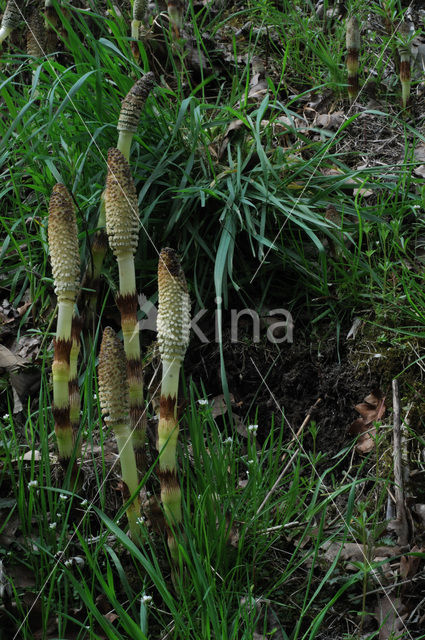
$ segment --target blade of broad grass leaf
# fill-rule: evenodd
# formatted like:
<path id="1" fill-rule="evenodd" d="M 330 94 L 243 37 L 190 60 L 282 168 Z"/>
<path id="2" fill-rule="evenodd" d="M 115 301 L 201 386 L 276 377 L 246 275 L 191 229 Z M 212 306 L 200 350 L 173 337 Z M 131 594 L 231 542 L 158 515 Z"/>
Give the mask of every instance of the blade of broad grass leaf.
<path id="1" fill-rule="evenodd" d="M 123 636 L 117 631 L 109 620 L 100 612 L 96 603 L 93 598 L 91 586 L 87 585 L 82 574 L 78 581 L 70 571 L 67 576 L 71 583 L 83 602 L 105 633 L 107 634 L 108 640 L 126 640 L 127 636 Z M 148 640 L 146 636 L 139 627 L 128 615 L 126 611 L 122 608 L 110 589 L 103 579 L 99 580 L 103 588 L 105 593 L 109 598 L 111 604 L 117 613 L 119 622 L 127 633 L 136 640 Z M 97 578 L 102 577 L 97 572 Z"/>
<path id="2" fill-rule="evenodd" d="M 77 93 L 84 85 L 87 80 L 93 75 L 98 72 L 95 70 L 91 70 L 87 72 L 76 81 L 69 90 L 67 90 L 64 98 L 54 114 L 52 113 L 53 109 L 50 114 L 50 124 L 49 129 L 55 122 L 59 117 L 63 111 L 67 108 L 69 103 L 71 103 L 70 108 L 75 109 L 76 105 L 72 104 L 74 97 Z M 53 98 L 51 102 L 51 107 L 53 107 Z M 52 97 L 52 99 L 54 95 L 54 91 Z"/>
<path id="3" fill-rule="evenodd" d="M 218 336 L 220 356 L 220 368 L 221 382 L 226 401 L 227 406 L 230 416 L 232 411 L 231 403 L 224 358 L 223 341 L 223 318 L 222 314 L 223 310 L 223 299 L 226 306 L 227 304 L 227 288 L 225 284 L 225 274 L 228 263 L 228 257 L 231 246 L 234 240 L 234 221 L 227 215 L 224 220 L 223 227 L 217 251 L 214 268 L 214 279 L 216 298 Z"/>
<path id="4" fill-rule="evenodd" d="M 100 519 L 126 549 L 130 552 L 131 556 L 141 564 L 154 583 L 160 594 L 170 611 L 172 615 L 178 617 L 178 610 L 174 598 L 170 593 L 163 578 L 155 557 L 153 564 L 119 527 L 116 523 L 107 516 L 104 512 L 94 506 L 92 507 Z"/>

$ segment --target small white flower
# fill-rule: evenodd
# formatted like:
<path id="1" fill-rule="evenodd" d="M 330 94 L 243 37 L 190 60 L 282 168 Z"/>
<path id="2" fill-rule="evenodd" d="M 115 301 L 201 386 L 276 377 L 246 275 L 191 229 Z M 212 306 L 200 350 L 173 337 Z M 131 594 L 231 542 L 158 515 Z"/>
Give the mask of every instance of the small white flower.
<path id="1" fill-rule="evenodd" d="M 55 530 L 57 526 L 57 523 L 56 522 L 52 522 L 51 524 L 50 522 L 49 528 L 53 530 Z"/>
<path id="2" fill-rule="evenodd" d="M 246 462 L 250 465 L 254 464 L 254 460 L 252 459 L 251 459 Z"/>
<path id="3" fill-rule="evenodd" d="M 198 399 L 198 404 L 201 405 L 208 405 L 208 400 L 206 399 Z"/>
<path id="4" fill-rule="evenodd" d="M 88 505 L 88 503 L 87 499 L 84 499 L 83 501 L 82 499 L 81 506 L 84 507 Z"/>
<path id="5" fill-rule="evenodd" d="M 230 437 L 228 437 L 222 442 L 225 444 L 231 445 L 233 442 L 233 438 L 229 436 Z"/>
<path id="6" fill-rule="evenodd" d="M 97 394 L 94 393 L 93 395 L 93 399 L 96 400 L 97 398 Z"/>
<path id="7" fill-rule="evenodd" d="M 147 595 L 143 595 L 141 601 L 145 604 L 149 604 L 152 600 L 152 596 Z"/>
<path id="8" fill-rule="evenodd" d="M 61 518 L 61 514 L 59 513 L 56 514 L 58 520 L 59 519 Z"/>
<path id="9" fill-rule="evenodd" d="M 69 567 L 72 566 L 72 560 L 69 559 L 64 562 L 65 567 Z"/>
<path id="10" fill-rule="evenodd" d="M 6 420 L 10 419 L 9 418 L 9 413 L 8 415 L 7 413 L 3 415 L 3 419 Z"/>
<path id="11" fill-rule="evenodd" d="M 38 481 L 36 480 L 31 480 L 28 484 L 28 488 L 30 489 L 34 487 L 38 487 Z"/>
<path id="12" fill-rule="evenodd" d="M 139 525 L 143 525 L 145 521 L 145 518 L 142 516 L 141 516 L 137 518 L 137 522 Z"/>
<path id="13" fill-rule="evenodd" d="M 258 428 L 258 424 L 252 424 L 247 427 L 248 431 L 252 433 L 255 436 L 257 432 Z"/>
<path id="14" fill-rule="evenodd" d="M 61 493 L 59 496 L 59 499 L 63 501 L 66 501 L 68 498 L 68 496 L 64 494 Z"/>

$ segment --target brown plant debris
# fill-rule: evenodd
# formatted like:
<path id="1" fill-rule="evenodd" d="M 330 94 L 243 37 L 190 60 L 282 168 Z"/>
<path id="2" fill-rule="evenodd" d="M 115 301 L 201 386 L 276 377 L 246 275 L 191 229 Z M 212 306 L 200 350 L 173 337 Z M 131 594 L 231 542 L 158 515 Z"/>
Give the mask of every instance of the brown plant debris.
<path id="1" fill-rule="evenodd" d="M 373 450 L 375 445 L 374 438 L 376 434 L 376 430 L 374 423 L 380 420 L 386 411 L 385 401 L 385 397 L 379 389 L 376 389 L 364 399 L 364 401 L 353 408 L 361 415 L 351 425 L 349 431 L 350 435 L 359 435 L 356 445 L 356 452 L 362 454 L 366 454 Z"/>

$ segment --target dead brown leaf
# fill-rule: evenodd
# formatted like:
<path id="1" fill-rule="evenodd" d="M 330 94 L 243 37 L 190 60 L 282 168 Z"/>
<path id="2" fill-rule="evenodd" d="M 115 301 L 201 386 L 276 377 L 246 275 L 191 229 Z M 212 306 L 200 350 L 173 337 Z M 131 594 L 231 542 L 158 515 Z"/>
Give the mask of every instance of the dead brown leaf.
<path id="1" fill-rule="evenodd" d="M 425 160 L 425 144 L 419 144 L 415 147 L 414 152 L 414 158 L 420 162 L 424 162 Z"/>
<path id="2" fill-rule="evenodd" d="M 341 110 L 333 113 L 325 114 L 317 114 L 313 122 L 313 126 L 320 128 L 337 130 L 341 126 L 344 121 L 344 112 Z"/>
<path id="3" fill-rule="evenodd" d="M 211 402 L 211 414 L 213 418 L 223 415 L 227 412 L 227 406 L 224 394 L 221 394 L 214 397 Z M 233 394 L 230 394 L 230 400 L 233 405 L 234 402 L 234 398 Z"/>
<path id="4" fill-rule="evenodd" d="M 400 574 L 403 579 L 411 578 L 417 574 L 420 563 L 422 559 L 420 556 L 412 555 L 405 555 L 400 558 Z M 415 545 L 411 550 L 412 553 L 419 553 L 423 554 L 425 552 L 425 548 L 420 548 Z"/>
<path id="5" fill-rule="evenodd" d="M 413 169 L 413 173 L 417 176 L 423 178 L 425 178 L 425 164 L 421 164 Z"/>
<path id="6" fill-rule="evenodd" d="M 355 409 L 361 416 L 351 424 L 349 431 L 350 435 L 359 435 L 356 445 L 356 451 L 361 454 L 366 454 L 373 450 L 375 445 L 374 438 L 376 431 L 374 423 L 380 420 L 384 414 L 386 409 L 385 402 L 385 397 L 380 390 L 376 390 L 365 398 L 363 402 L 355 406 Z"/>
<path id="7" fill-rule="evenodd" d="M 18 355 L 14 353 L 9 349 L 3 345 L 0 345 L 0 368 L 4 368 L 8 371 L 15 370 L 20 366 L 24 365 L 23 359 Z"/>
<path id="8" fill-rule="evenodd" d="M 401 601 L 401 599 L 393 594 L 384 594 L 379 600 L 375 612 L 375 618 L 377 619 L 379 626 L 379 640 L 401 640 L 404 634 L 400 635 L 393 635 L 404 628 L 403 619 L 405 615 L 405 608 Z"/>

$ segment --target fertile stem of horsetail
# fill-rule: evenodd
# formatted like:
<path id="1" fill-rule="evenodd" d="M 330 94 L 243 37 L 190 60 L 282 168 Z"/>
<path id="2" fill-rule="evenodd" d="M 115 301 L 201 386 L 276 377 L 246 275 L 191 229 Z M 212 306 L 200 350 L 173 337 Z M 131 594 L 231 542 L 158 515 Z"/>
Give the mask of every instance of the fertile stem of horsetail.
<path id="1" fill-rule="evenodd" d="M 147 0 L 134 0 L 132 10 L 131 36 L 133 38 L 138 39 L 139 33 L 139 28 L 144 18 L 147 6 Z"/>
<path id="2" fill-rule="evenodd" d="M 126 371 L 126 356 L 121 342 L 111 328 L 107 327 L 104 331 L 100 350 L 98 372 L 99 394 L 100 403 L 105 423 L 113 429 L 117 442 L 120 461 L 123 486 L 123 499 L 126 504 L 132 495 L 134 497 L 127 509 L 127 514 L 131 536 L 134 542 L 140 543 L 140 526 L 138 520 L 140 516 L 140 499 L 138 493 L 138 477 L 135 456 L 132 443 L 129 414 L 129 390 Z"/>
<path id="3" fill-rule="evenodd" d="M 170 22 L 173 29 L 174 37 L 179 38 L 180 36 L 180 32 L 182 28 L 183 24 L 184 4 L 184 0 L 168 0 L 167 5 L 168 14 L 170 19 Z"/>
<path id="4" fill-rule="evenodd" d="M 59 461 L 65 469 L 69 466 L 74 447 L 74 440 L 70 417 L 69 387 L 70 369 L 70 354 L 72 345 L 71 334 L 73 311 L 79 285 L 80 269 L 80 260 L 78 242 L 78 232 L 74 207 L 72 199 L 66 188 L 63 184 L 56 184 L 53 190 L 49 206 L 48 240 L 58 306 L 58 316 L 56 334 L 56 338 L 54 342 L 54 359 L 52 367 L 53 385 L 53 413 L 55 421 L 55 430 L 59 454 Z M 76 474 L 76 463 L 72 471 Z"/>
<path id="5" fill-rule="evenodd" d="M 139 30 L 141 25 L 144 18 L 145 13 L 147 5 L 147 0 L 133 0 L 132 9 L 131 36 L 133 40 L 131 44 L 132 53 L 137 63 L 140 61 L 140 53 L 137 42 L 139 38 Z"/>
<path id="6" fill-rule="evenodd" d="M 360 37 L 359 24 L 357 18 L 353 16 L 348 21 L 346 27 L 347 66 L 348 76 L 348 93 L 350 101 L 352 101 L 356 98 L 359 88 L 358 72 L 359 64 Z"/>
<path id="7" fill-rule="evenodd" d="M 73 433 L 74 445 L 78 445 L 78 450 L 76 456 L 80 455 L 81 449 L 81 443 L 78 438 L 80 422 L 80 395 L 78 381 L 78 360 L 81 344 L 80 336 L 82 328 L 82 319 L 74 314 L 72 319 L 71 332 L 71 336 L 72 344 L 70 354 L 69 392 L 70 412 L 70 421 Z"/>
<path id="8" fill-rule="evenodd" d="M 153 72 L 148 72 L 134 84 L 122 102 L 120 114 L 117 126 L 118 134 L 117 148 L 121 151 L 127 161 L 129 161 L 131 144 L 139 123 L 141 111 L 154 84 L 154 76 Z M 102 266 L 107 249 L 107 238 L 104 230 L 106 223 L 104 193 L 102 193 L 97 228 L 91 248 L 92 254 L 92 262 L 88 265 L 85 281 L 85 286 L 93 291 L 89 299 L 89 316 L 94 317 L 97 303 L 97 293 Z"/>
<path id="9" fill-rule="evenodd" d="M 176 471 L 176 448 L 178 436 L 177 401 L 180 368 L 189 342 L 190 322 L 190 302 L 185 277 L 176 254 L 171 248 L 165 248 L 160 253 L 158 269 L 158 288 L 159 304 L 157 320 L 158 341 L 162 364 L 162 378 L 160 404 L 160 415 L 158 427 L 159 475 L 161 486 L 161 498 L 168 524 L 174 527 L 181 522 L 181 494 Z M 169 529 L 168 543 L 173 559 L 177 557 L 176 540 Z"/>
<path id="10" fill-rule="evenodd" d="M 23 2 L 17 2 L 14 0 L 8 0 L 5 9 L 0 26 L 0 45 L 10 34 L 19 24 L 22 18 L 22 10 Z"/>
<path id="11" fill-rule="evenodd" d="M 45 0 L 44 6 L 45 10 L 44 14 L 45 18 L 46 40 L 46 47 L 47 53 L 51 53 L 56 50 L 57 46 L 57 35 L 56 31 L 58 30 L 60 25 L 60 21 L 55 7 L 52 0 Z"/>
<path id="12" fill-rule="evenodd" d="M 399 72 L 402 91 L 402 102 L 403 108 L 406 108 L 410 97 L 411 75 L 411 49 L 409 41 L 409 36 L 410 32 L 408 23 L 404 22 L 400 25 L 399 32 L 400 38 L 398 50 L 399 50 L 400 62 L 400 72 Z"/>
<path id="13" fill-rule="evenodd" d="M 131 33 L 131 37 L 133 38 L 133 42 L 131 44 L 131 49 L 134 55 L 134 59 L 138 62 L 140 59 L 140 52 L 136 42 L 139 38 L 139 30 L 145 16 L 148 0 L 133 0 L 132 4 L 133 6 L 132 10 Z"/>
<path id="14" fill-rule="evenodd" d="M 27 54 L 34 58 L 40 58 L 44 56 L 45 52 L 45 28 L 43 20 L 39 11 L 36 9 L 29 18 L 28 23 L 28 29 L 26 37 L 27 49 Z"/>
<path id="15" fill-rule="evenodd" d="M 31 62 L 33 81 L 35 78 L 35 74 L 38 64 L 37 59 L 42 58 L 45 54 L 46 43 L 45 24 L 37 7 L 28 20 L 28 28 L 26 36 L 27 52 L 28 56 L 36 60 Z M 36 98 L 39 94 L 37 89 L 33 87 L 33 97 Z"/>
<path id="16" fill-rule="evenodd" d="M 124 340 L 124 347 L 127 359 L 130 400 L 130 419 L 134 449 L 138 470 L 143 474 L 145 465 L 144 452 L 146 425 L 146 416 L 144 408 L 143 380 L 137 311 L 138 304 L 136 286 L 134 255 L 138 243 L 139 231 L 138 203 L 135 187 L 128 163 L 122 153 L 117 149 L 111 148 L 108 153 L 108 170 L 105 193 L 106 228 L 110 247 L 118 262 L 119 276 L 119 294 L 116 301 L 121 314 L 121 321 Z"/>
<path id="17" fill-rule="evenodd" d="M 153 72 L 148 72 L 134 84 L 122 102 L 121 109 L 117 126 L 118 134 L 117 148 L 121 151 L 127 161 L 129 160 L 131 144 L 139 123 L 141 112 L 148 96 L 154 85 L 155 78 Z"/>

